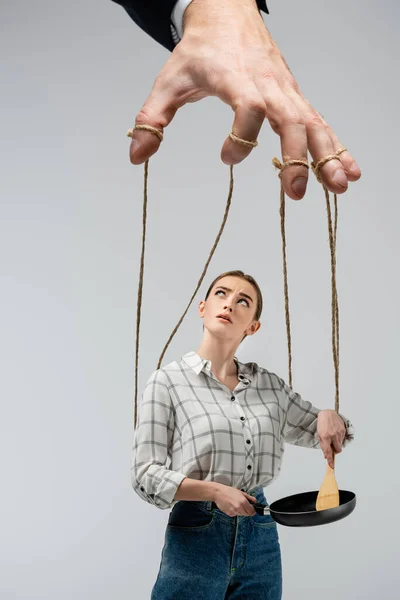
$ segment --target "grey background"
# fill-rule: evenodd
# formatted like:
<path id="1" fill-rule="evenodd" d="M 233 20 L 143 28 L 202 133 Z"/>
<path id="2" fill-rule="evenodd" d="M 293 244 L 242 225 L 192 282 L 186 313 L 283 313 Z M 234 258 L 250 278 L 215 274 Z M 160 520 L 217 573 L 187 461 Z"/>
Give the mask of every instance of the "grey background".
<path id="1" fill-rule="evenodd" d="M 157 575 L 168 514 L 140 500 L 130 486 L 130 468 L 133 427 L 134 345 L 141 234 L 143 167 L 129 164 L 126 131 L 133 123 L 169 53 L 140 30 L 117 4 L 82 0 L 78 2 L 1 2 L 1 260 L 1 563 L 0 594 L 2 599 L 148 599 Z M 321 112 L 360 164 L 364 177 L 339 198 L 338 283 L 340 309 L 341 410 L 354 422 L 358 439 L 337 458 L 336 475 L 340 488 L 356 491 L 359 504 L 351 517 L 330 526 L 298 530 L 280 527 L 284 572 L 284 598 L 395 599 L 398 593 L 398 429 L 399 292 L 398 115 L 399 6 L 395 1 L 280 2 L 269 0 L 271 15 L 264 18 L 307 98 Z M 220 161 L 220 149 L 234 118 L 230 108 L 213 97 L 179 110 L 150 166 L 148 230 L 142 315 L 139 391 L 156 368 L 160 353 L 193 293 L 221 223 L 228 190 L 229 168 Z M 239 268 L 254 275 L 263 289 L 265 305 L 260 332 L 243 343 L 237 355 L 242 361 L 252 360 L 288 379 L 279 216 L 279 181 L 270 160 L 280 153 L 279 140 L 266 123 L 259 137 L 260 146 L 235 170 L 235 190 L 228 222 L 201 289 L 163 359 L 165 364 L 198 347 L 203 329 L 196 308 L 212 279 L 224 270 Z M 334 408 L 334 385 L 331 347 L 330 274 L 326 212 L 322 189 L 312 176 L 305 200 L 287 202 L 288 263 L 292 322 L 294 389 L 321 408 Z M 270 502 L 288 494 L 319 488 L 326 467 L 321 452 L 288 446 L 281 477 L 264 491 Z"/>

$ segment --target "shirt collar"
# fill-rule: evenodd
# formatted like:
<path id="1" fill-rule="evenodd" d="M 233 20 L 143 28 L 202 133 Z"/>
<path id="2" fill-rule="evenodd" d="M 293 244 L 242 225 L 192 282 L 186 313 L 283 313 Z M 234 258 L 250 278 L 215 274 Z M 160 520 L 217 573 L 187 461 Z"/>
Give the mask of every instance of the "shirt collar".
<path id="1" fill-rule="evenodd" d="M 182 359 L 197 375 L 203 371 L 207 373 L 211 373 L 212 361 L 210 360 L 204 359 L 199 356 L 196 352 L 190 351 L 183 356 Z M 241 382 L 247 380 L 251 383 L 254 373 L 254 367 L 255 363 L 241 363 L 234 355 L 234 360 L 238 366 L 238 377 Z"/>

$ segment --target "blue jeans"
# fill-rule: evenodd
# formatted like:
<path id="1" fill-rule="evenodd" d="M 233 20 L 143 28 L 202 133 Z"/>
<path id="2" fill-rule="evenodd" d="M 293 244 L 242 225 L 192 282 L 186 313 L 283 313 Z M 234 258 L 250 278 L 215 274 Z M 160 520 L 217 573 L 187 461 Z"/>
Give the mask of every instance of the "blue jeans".
<path id="1" fill-rule="evenodd" d="M 266 600 L 282 600 L 282 568 L 280 547 L 277 525 L 270 515 L 238 516 L 230 517 L 218 508 L 212 508 L 212 501 L 179 501 L 173 508 L 169 516 L 158 576 L 151 594 L 151 600 Z M 247 492 L 260 502 L 267 504 L 262 486 Z"/>

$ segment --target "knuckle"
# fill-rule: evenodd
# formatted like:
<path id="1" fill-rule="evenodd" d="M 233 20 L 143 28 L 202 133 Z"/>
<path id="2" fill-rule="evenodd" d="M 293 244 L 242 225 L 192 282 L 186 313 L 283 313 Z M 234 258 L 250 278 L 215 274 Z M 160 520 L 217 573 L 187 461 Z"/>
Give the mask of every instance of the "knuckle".
<path id="1" fill-rule="evenodd" d="M 276 81 L 276 77 L 274 72 L 273 69 L 269 68 L 265 68 L 260 72 L 261 79 L 264 83 L 266 82 L 268 83 L 274 81 Z"/>
<path id="2" fill-rule="evenodd" d="M 304 121 L 306 126 L 310 127 L 317 126 L 319 127 L 324 126 L 323 120 L 318 112 L 311 108 L 311 109 L 307 111 Z"/>
<path id="3" fill-rule="evenodd" d="M 304 127 L 305 123 L 303 119 L 295 105 L 286 101 L 282 101 L 273 108 L 273 113 L 269 119 L 271 126 L 274 130 L 280 134 L 281 131 L 289 126 L 297 127 L 302 126 Z"/>
<path id="4" fill-rule="evenodd" d="M 160 116 L 155 114 L 155 111 L 151 107 L 151 105 L 146 102 L 142 108 L 139 112 L 136 117 L 135 124 L 151 125 L 152 126 L 162 130 L 166 125 L 166 120 L 163 120 Z"/>
<path id="5" fill-rule="evenodd" d="M 296 127 L 304 126 L 304 122 L 298 113 L 294 113 L 294 115 L 293 112 L 287 115 L 285 119 L 285 125 Z"/>
<path id="6" fill-rule="evenodd" d="M 145 104 L 139 112 L 136 117 L 136 124 L 150 124 L 151 118 L 151 110 L 150 110 L 148 105 Z"/>
<path id="7" fill-rule="evenodd" d="M 266 107 L 264 102 L 261 97 L 247 97 L 240 100 L 239 106 L 243 109 L 251 113 L 255 116 L 261 120 L 265 118 L 266 111 Z"/>

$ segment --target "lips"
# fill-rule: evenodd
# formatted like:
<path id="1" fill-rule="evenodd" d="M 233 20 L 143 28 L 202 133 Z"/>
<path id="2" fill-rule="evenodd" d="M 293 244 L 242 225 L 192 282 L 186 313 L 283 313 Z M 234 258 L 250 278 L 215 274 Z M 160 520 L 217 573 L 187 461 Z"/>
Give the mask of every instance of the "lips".
<path id="1" fill-rule="evenodd" d="M 216 318 L 223 318 L 223 319 L 228 321 L 228 322 L 232 323 L 232 322 L 229 316 L 225 314 L 221 314 L 216 316 L 218 317 Z"/>

